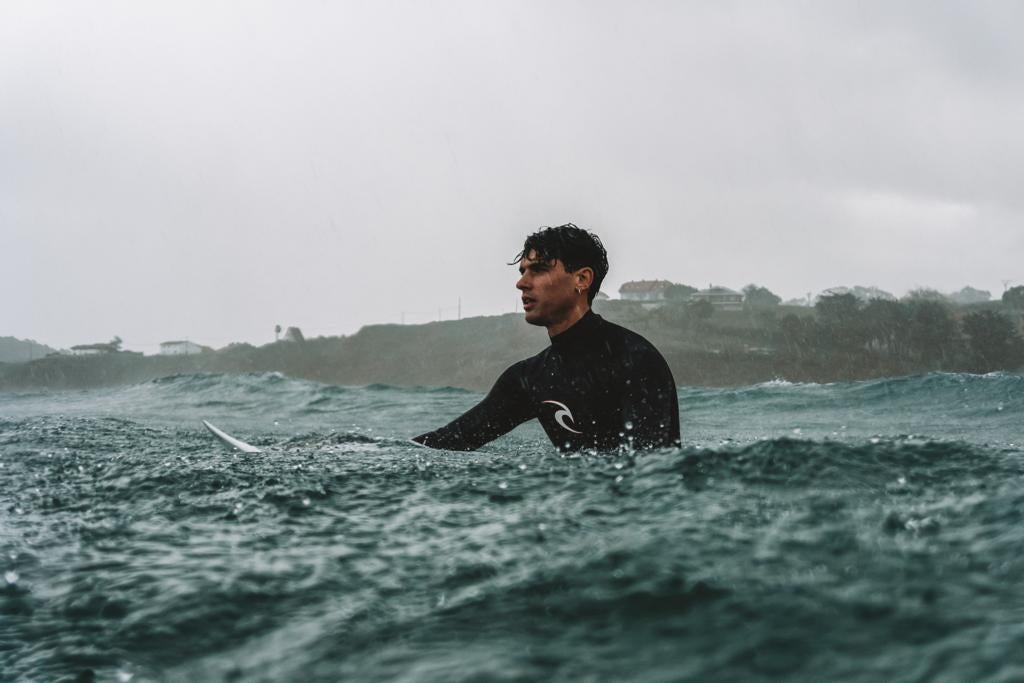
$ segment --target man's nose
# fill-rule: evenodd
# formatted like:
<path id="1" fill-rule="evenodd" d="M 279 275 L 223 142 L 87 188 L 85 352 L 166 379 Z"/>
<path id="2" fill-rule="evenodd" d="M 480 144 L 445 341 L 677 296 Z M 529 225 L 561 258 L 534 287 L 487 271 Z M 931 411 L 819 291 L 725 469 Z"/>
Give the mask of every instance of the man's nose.
<path id="1" fill-rule="evenodd" d="M 520 278 L 515 285 L 517 289 L 523 290 L 525 291 L 528 287 L 526 275 L 524 274 Z"/>

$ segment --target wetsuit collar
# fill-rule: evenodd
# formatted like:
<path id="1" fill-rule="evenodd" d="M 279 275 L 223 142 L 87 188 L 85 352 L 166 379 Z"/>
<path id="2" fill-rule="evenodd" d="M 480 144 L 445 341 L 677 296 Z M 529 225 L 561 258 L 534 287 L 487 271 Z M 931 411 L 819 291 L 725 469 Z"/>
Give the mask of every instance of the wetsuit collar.
<path id="1" fill-rule="evenodd" d="M 588 339 L 593 337 L 593 335 L 603 322 L 602 318 L 596 314 L 591 309 L 578 321 L 566 330 L 555 336 L 550 338 L 552 347 L 562 349 L 573 347 L 578 345 Z"/>

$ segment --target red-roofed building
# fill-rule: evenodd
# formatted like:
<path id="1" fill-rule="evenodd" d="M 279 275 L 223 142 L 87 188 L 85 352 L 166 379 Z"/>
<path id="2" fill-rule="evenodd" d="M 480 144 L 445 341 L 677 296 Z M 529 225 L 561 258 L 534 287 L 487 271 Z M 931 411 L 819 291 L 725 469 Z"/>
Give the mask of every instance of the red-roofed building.
<path id="1" fill-rule="evenodd" d="M 626 282 L 619 289 L 620 296 L 622 300 L 646 302 L 664 302 L 666 299 L 666 293 L 668 289 L 673 283 L 666 280 L 643 280 Z"/>

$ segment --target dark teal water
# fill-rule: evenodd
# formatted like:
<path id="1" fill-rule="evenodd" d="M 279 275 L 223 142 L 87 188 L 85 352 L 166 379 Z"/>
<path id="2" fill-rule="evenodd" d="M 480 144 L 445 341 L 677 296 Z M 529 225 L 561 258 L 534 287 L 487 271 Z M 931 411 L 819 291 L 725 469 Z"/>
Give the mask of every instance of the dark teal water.
<path id="1" fill-rule="evenodd" d="M 767 384 L 737 389 L 680 389 L 685 449 L 637 454 L 557 455 L 537 426 L 527 426 L 473 454 L 430 451 L 405 443 L 406 437 L 441 424 L 479 400 L 479 395 L 456 390 L 331 387 L 272 375 L 174 377 L 128 388 L 0 396 L 0 678 L 7 680 L 189 681 L 193 680 L 612 681 L 719 680 L 1024 681 L 1024 378 L 1017 376 L 932 375 L 836 385 Z M 202 417 L 266 449 L 256 456 L 232 452 L 201 429 Z"/>

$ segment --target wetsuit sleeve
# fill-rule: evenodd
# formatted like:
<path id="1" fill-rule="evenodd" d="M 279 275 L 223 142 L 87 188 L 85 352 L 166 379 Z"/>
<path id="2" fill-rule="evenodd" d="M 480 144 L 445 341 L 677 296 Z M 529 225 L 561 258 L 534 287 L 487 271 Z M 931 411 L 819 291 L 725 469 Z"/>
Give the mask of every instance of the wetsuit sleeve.
<path id="1" fill-rule="evenodd" d="M 517 363 L 506 370 L 499 378 L 489 393 L 480 403 L 452 422 L 439 429 L 414 437 L 412 441 L 431 448 L 466 451 L 474 450 L 511 430 L 520 424 L 536 416 L 523 385 L 521 364 Z"/>
<path id="2" fill-rule="evenodd" d="M 623 392 L 622 416 L 624 421 L 623 430 L 627 437 L 632 437 L 632 446 L 636 449 L 666 447 L 676 447 L 681 444 L 677 390 L 675 382 L 667 363 L 656 349 L 650 347 L 642 352 L 635 354 L 632 359 L 634 367 Z"/>

